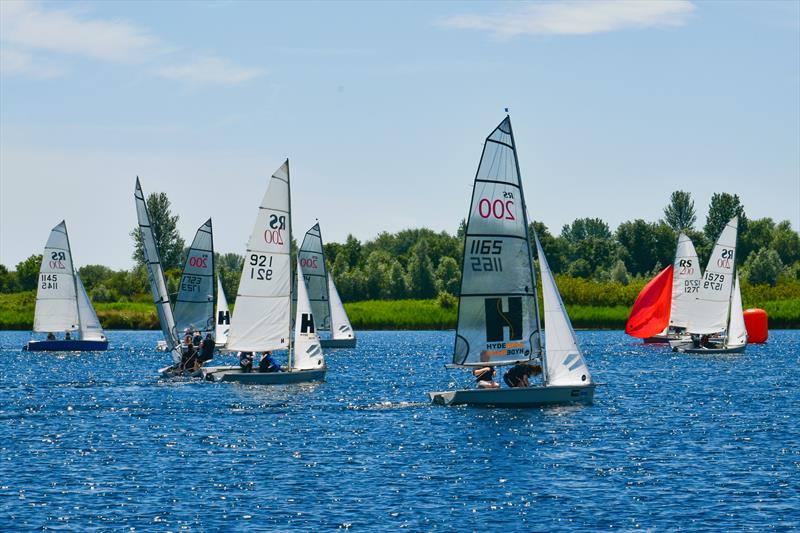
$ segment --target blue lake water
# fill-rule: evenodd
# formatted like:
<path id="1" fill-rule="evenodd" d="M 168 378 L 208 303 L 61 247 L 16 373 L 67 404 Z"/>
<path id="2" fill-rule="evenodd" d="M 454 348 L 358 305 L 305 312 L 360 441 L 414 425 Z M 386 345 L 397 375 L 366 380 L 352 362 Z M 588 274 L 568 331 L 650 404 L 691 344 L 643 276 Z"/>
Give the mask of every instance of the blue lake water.
<path id="1" fill-rule="evenodd" d="M 429 405 L 425 392 L 471 382 L 463 371 L 446 370 L 453 342 L 453 332 L 361 332 L 357 349 L 328 352 L 328 380 L 311 386 L 261 387 L 159 380 L 156 369 L 168 363 L 168 356 L 153 351 L 160 332 L 110 332 L 111 350 L 104 354 L 49 355 L 20 352 L 28 333 L 0 332 L 0 530 L 60 529 L 65 530 L 314 530 L 350 527 L 354 530 L 657 530 L 791 530 L 800 528 L 800 394 L 797 387 L 800 352 L 800 331 L 773 331 L 767 345 L 750 345 L 744 355 L 711 358 L 672 354 L 666 348 L 638 343 L 619 332 L 578 332 L 595 380 L 607 384 L 597 389 L 593 406 L 532 409 L 450 408 Z"/>

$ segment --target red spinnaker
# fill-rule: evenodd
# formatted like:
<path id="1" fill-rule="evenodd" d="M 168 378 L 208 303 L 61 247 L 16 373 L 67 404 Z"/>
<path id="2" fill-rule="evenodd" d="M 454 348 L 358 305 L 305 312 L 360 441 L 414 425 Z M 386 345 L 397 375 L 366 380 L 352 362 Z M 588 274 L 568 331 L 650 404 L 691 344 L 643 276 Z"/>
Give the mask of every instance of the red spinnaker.
<path id="1" fill-rule="evenodd" d="M 639 338 L 647 338 L 659 334 L 668 326 L 671 309 L 671 298 L 673 279 L 673 266 L 671 265 L 663 270 L 644 287 L 638 296 L 631 311 L 625 330 L 628 335 Z"/>

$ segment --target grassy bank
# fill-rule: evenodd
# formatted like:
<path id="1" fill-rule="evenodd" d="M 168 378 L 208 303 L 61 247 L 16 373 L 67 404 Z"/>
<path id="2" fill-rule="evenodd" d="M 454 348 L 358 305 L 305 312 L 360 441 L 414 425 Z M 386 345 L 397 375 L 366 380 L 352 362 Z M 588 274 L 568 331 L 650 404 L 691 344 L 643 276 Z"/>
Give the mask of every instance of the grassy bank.
<path id="1" fill-rule="evenodd" d="M 566 303 L 568 312 L 576 328 L 622 329 L 625 325 L 631 305 L 641 287 L 611 283 L 601 284 L 573 278 L 559 278 L 558 283 Z M 451 329 L 456 326 L 457 310 L 455 306 L 442 307 L 436 300 L 373 300 L 344 304 L 355 330 L 382 329 Z M 790 282 L 775 287 L 742 285 L 745 308 L 759 307 L 768 311 L 770 328 L 800 328 L 800 282 Z M 103 326 L 108 329 L 159 329 L 155 307 L 145 297 L 143 301 L 95 304 L 96 310 Z M 32 326 L 36 294 L 32 292 L 0 295 L 0 329 L 30 330 Z"/>

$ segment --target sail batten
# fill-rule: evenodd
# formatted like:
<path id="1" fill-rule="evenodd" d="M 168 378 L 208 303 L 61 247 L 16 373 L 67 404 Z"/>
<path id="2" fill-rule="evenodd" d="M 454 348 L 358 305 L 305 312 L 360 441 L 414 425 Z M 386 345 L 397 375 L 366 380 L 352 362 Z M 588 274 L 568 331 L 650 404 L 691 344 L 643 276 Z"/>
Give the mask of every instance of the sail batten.
<path id="1" fill-rule="evenodd" d="M 511 364 L 520 360 L 528 360 L 541 354 L 540 336 L 535 282 L 525 208 L 516 150 L 510 122 L 507 116 L 486 139 L 475 178 L 465 236 L 456 338 L 453 354 L 453 364 L 466 366 Z"/>

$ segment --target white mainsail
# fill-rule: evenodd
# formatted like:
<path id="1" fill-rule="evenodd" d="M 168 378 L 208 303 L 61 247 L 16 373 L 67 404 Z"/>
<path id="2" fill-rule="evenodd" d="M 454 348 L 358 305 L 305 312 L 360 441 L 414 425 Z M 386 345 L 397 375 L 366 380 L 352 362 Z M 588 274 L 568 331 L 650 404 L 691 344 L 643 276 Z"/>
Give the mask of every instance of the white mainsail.
<path id="1" fill-rule="evenodd" d="M 215 344 L 218 346 L 223 346 L 227 341 L 230 328 L 230 312 L 226 297 L 219 277 L 217 280 L 217 310 L 216 317 L 215 340 Z"/>
<path id="2" fill-rule="evenodd" d="M 324 367 L 324 360 L 319 337 L 316 330 L 312 306 L 298 259 L 297 294 L 297 307 L 295 323 L 295 332 L 294 353 L 291 359 L 291 370 L 305 370 L 318 369 Z"/>
<path id="3" fill-rule="evenodd" d="M 738 223 L 738 216 L 728 222 L 717 240 L 702 278 L 701 283 L 697 297 L 693 304 L 687 329 L 690 334 L 711 334 L 721 332 L 727 328 L 729 307 L 734 274 Z"/>
<path id="4" fill-rule="evenodd" d="M 307 231 L 298 252 L 299 265 L 307 286 L 308 294 L 318 331 L 326 331 L 331 329 L 331 316 L 330 302 L 327 279 L 327 273 L 320 227 L 318 223 Z"/>
<path id="5" fill-rule="evenodd" d="M 215 327 L 214 312 L 214 256 L 212 222 L 209 218 L 198 230 L 188 252 L 174 309 L 174 316 L 178 333 L 182 334 L 187 330 L 199 331 L 203 335 L 213 332 Z"/>
<path id="6" fill-rule="evenodd" d="M 142 247 L 152 294 L 159 318 L 160 325 L 168 348 L 172 352 L 173 358 L 176 362 L 180 362 L 180 354 L 176 348 L 180 343 L 177 333 L 164 275 L 160 261 L 160 257 L 146 204 L 144 195 L 137 176 L 135 191 L 135 199 L 139 228 L 143 246 Z"/>
<path id="7" fill-rule="evenodd" d="M 690 238 L 682 232 L 679 235 L 675 259 L 673 267 L 673 285 L 669 326 L 685 328 L 691 323 L 696 298 L 701 284 L 701 271 L 696 251 Z"/>
<path id="8" fill-rule="evenodd" d="M 355 335 L 347 314 L 334 283 L 331 273 L 328 271 L 328 290 L 330 297 L 331 325 L 331 337 L 336 340 L 345 339 L 353 339 Z"/>
<path id="9" fill-rule="evenodd" d="M 33 332 L 57 332 L 74 331 L 80 329 L 80 319 L 76 302 L 76 285 L 74 277 L 74 270 L 65 220 L 52 229 L 44 250 L 39 273 Z"/>
<path id="10" fill-rule="evenodd" d="M 545 330 L 545 382 L 546 386 L 565 385 L 580 385 L 592 383 L 591 375 L 578 345 L 577 340 L 569 318 L 543 250 L 537 236 L 535 236 L 542 282 Z"/>
<path id="11" fill-rule="evenodd" d="M 77 294 L 77 303 L 80 320 L 80 338 L 83 340 L 96 340 L 105 341 L 106 337 L 103 329 L 87 294 L 81 279 L 76 270 L 75 275 L 75 279 L 78 291 Z"/>
<path id="12" fill-rule="evenodd" d="M 466 231 L 457 327 L 453 358 L 453 364 L 467 366 L 506 364 L 528 360 L 541 354 L 540 336 L 535 282 L 523 193 L 510 118 L 506 117 L 486 139 L 475 180 Z"/>
<path id="13" fill-rule="evenodd" d="M 289 168 L 288 159 L 272 176 L 260 206 L 246 252 L 226 348 L 232 351 L 259 351 L 285 349 L 289 347 L 291 331 L 291 266 L 290 257 L 291 233 Z"/>
<path id="14" fill-rule="evenodd" d="M 730 317 L 726 343 L 727 347 L 735 347 L 747 344 L 747 332 L 743 314 L 743 308 L 738 273 L 734 280 L 734 284 L 731 298 Z"/>

